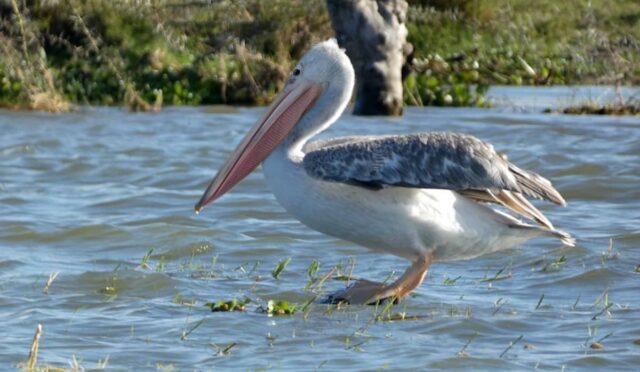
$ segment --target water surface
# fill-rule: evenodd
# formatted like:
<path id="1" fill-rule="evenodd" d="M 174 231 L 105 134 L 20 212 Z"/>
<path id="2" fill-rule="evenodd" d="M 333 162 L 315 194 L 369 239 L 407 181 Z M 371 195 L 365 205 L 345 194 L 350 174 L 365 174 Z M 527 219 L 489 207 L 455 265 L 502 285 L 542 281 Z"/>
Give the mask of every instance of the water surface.
<path id="1" fill-rule="evenodd" d="M 354 276 L 378 280 L 401 273 L 409 263 L 392 256 L 374 253 L 310 230 L 289 216 L 274 200 L 259 170 L 202 214 L 196 216 L 192 209 L 210 178 L 263 109 L 168 108 L 159 113 L 134 114 L 115 108 L 89 108 L 63 115 L 0 111 L 0 322 L 4 331 L 0 349 L 0 369 L 12 368 L 27 357 L 36 324 L 43 324 L 39 362 L 67 366 L 74 355 L 84 368 L 94 368 L 99 360 L 107 358 L 110 369 L 175 367 L 180 370 L 223 368 L 261 369 L 500 368 L 584 369 L 598 367 L 631 368 L 640 364 L 640 257 L 640 118 L 541 114 L 540 107 L 563 105 L 576 95 L 573 90 L 498 89 L 492 92 L 501 105 L 491 109 L 409 108 L 401 119 L 343 116 L 327 135 L 410 132 L 444 130 L 467 132 L 490 142 L 517 164 L 550 178 L 568 201 L 568 208 L 538 203 L 554 224 L 578 237 L 577 248 L 567 248 L 550 239 L 537 239 L 514 249 L 473 260 L 434 265 L 421 289 L 375 321 L 383 309 L 364 306 L 331 307 L 317 304 L 293 316 L 270 317 L 256 310 L 272 298 L 302 304 L 316 295 L 305 288 L 309 264 L 320 261 L 319 276 L 331 272 L 348 274 L 355 259 Z M 213 301 L 247 297 L 253 301 L 244 313 L 211 313 L 203 304 Z M 277 262 L 290 256 L 292 260 L 277 280 L 270 275 Z M 322 288 L 329 292 L 345 285 L 343 281 L 327 280 Z M 42 292 L 51 272 L 59 272 L 46 294 Z M 406 320 L 388 320 L 388 315 L 406 314 Z M 598 340 L 603 349 L 589 347 Z M 228 353 L 219 352 L 234 343 Z"/>

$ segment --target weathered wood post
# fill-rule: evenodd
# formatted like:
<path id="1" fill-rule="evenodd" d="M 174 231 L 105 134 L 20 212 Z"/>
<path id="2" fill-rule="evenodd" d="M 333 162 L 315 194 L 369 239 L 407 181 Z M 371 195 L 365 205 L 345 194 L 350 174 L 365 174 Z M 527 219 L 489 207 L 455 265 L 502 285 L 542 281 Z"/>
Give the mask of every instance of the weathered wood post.
<path id="1" fill-rule="evenodd" d="M 401 115 L 403 103 L 402 69 L 408 55 L 412 53 L 412 45 L 406 42 L 407 30 L 404 24 L 408 5 L 405 0 L 327 0 L 327 7 L 339 45 L 345 49 L 354 67 L 356 75 L 356 100 L 353 113 L 357 115 Z"/>

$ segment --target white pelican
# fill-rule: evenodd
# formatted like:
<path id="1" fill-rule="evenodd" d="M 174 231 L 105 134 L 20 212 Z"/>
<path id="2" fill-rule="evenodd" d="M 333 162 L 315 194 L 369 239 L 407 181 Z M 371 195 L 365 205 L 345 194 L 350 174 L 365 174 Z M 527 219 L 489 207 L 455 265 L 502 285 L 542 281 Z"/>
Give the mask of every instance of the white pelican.
<path id="1" fill-rule="evenodd" d="M 454 133 L 426 133 L 397 136 L 359 136 L 338 138 L 308 143 L 311 138 L 329 127 L 341 114 L 350 100 L 354 84 L 354 70 L 347 56 L 333 39 L 316 45 L 299 61 L 283 90 L 263 116 L 244 138 L 216 175 L 195 207 L 197 212 L 227 192 L 262 163 L 265 177 L 278 202 L 304 224 L 320 232 L 349 241 L 374 250 L 393 254 L 410 260 L 412 264 L 400 278 L 388 285 L 362 280 L 333 298 L 353 303 L 374 303 L 388 298 L 401 299 L 421 284 L 431 263 L 435 261 L 467 259 L 508 248 L 538 236 L 558 237 L 564 244 L 573 245 L 574 241 L 568 234 L 555 229 L 546 217 L 526 200 L 525 195 L 565 205 L 565 201 L 548 180 L 535 173 L 518 168 L 490 145 L 470 135 Z M 527 224 L 512 216 L 489 207 L 488 202 L 501 205 L 516 214 L 534 221 L 537 225 Z"/>

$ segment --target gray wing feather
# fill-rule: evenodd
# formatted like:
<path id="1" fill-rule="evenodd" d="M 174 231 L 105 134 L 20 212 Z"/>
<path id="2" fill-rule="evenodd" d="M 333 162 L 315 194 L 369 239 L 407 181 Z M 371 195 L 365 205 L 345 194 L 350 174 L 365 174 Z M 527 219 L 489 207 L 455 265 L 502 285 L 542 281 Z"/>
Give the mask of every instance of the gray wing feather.
<path id="1" fill-rule="evenodd" d="M 397 136 L 365 137 L 347 137 L 315 142 L 308 146 L 303 162 L 306 172 L 312 177 L 327 181 L 340 182 L 375 187 L 392 186 L 460 190 L 505 190 L 523 193 L 528 196 L 550 200 L 559 204 L 565 204 L 562 198 L 549 181 L 534 173 L 523 170 L 508 162 L 505 157 L 497 153 L 492 146 L 470 135 L 454 133 L 441 133 L 435 132 Z"/>

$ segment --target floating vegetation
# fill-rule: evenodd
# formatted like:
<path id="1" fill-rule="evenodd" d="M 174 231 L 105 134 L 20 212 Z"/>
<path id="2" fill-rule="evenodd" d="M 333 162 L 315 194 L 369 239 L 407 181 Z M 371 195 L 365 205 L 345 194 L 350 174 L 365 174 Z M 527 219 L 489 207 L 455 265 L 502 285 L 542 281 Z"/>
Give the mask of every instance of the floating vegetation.
<path id="1" fill-rule="evenodd" d="M 640 101 L 633 102 L 629 102 L 605 104 L 593 103 L 586 103 L 574 106 L 571 106 L 555 110 L 548 109 L 544 111 L 548 113 L 557 112 L 564 114 L 579 115 L 615 115 L 619 116 L 628 115 L 640 115 Z"/>
<path id="2" fill-rule="evenodd" d="M 226 301 L 220 301 L 213 303 L 207 303 L 204 305 L 208 307 L 214 312 L 228 312 L 241 311 L 245 311 L 246 307 L 251 301 L 249 298 L 245 298 L 244 300 L 234 299 Z"/>
<path id="3" fill-rule="evenodd" d="M 270 316 L 279 315 L 294 315 L 297 309 L 297 304 L 292 304 L 287 301 L 281 301 L 269 300 L 266 307 L 261 310 Z"/>
<path id="4" fill-rule="evenodd" d="M 295 314 L 299 307 L 297 304 L 284 300 L 268 300 L 265 306 L 261 305 L 256 308 L 257 312 L 266 314 L 270 316 L 289 315 Z M 254 301 L 248 298 L 242 300 L 236 299 L 225 301 L 211 302 L 204 305 L 208 307 L 214 312 L 243 312 L 247 310 L 247 305 Z M 310 307 L 311 303 L 315 298 L 313 298 L 302 307 L 303 311 L 307 311 Z"/>

